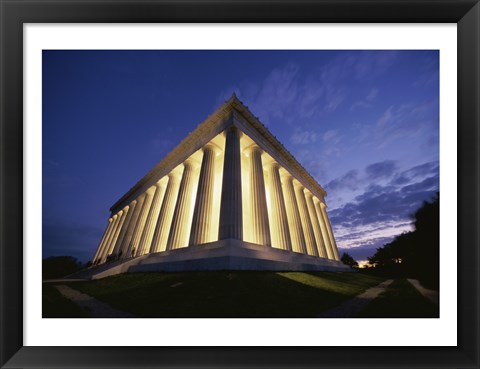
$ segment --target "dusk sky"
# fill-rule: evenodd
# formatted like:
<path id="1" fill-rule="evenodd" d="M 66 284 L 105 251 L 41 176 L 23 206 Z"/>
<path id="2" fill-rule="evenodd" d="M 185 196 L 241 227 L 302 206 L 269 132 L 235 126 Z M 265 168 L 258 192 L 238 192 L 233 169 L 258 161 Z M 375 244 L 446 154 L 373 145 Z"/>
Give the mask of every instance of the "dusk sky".
<path id="1" fill-rule="evenodd" d="M 396 235 L 411 229 L 411 214 L 439 190 L 439 52 L 434 50 L 390 51 L 307 51 L 43 51 L 43 256 L 72 255 L 84 262 L 92 258 L 107 224 L 109 208 L 172 149 L 235 92 L 239 98 L 281 142 L 327 191 L 326 203 L 340 254 L 345 251 L 358 260 L 364 260 Z"/>

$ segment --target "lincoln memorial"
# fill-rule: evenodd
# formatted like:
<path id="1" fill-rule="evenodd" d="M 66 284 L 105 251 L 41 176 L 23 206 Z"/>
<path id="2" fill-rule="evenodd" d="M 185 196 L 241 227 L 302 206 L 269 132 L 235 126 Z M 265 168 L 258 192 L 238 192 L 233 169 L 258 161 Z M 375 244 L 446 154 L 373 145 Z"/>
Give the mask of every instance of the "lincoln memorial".
<path id="1" fill-rule="evenodd" d="M 327 211 L 326 192 L 316 181 L 237 97 L 234 95 L 204 121 L 113 205 L 106 229 L 91 263 L 98 272 L 96 278 L 119 273 L 137 271 L 224 270 L 248 270 L 349 271 L 340 261 L 337 247 Z"/>

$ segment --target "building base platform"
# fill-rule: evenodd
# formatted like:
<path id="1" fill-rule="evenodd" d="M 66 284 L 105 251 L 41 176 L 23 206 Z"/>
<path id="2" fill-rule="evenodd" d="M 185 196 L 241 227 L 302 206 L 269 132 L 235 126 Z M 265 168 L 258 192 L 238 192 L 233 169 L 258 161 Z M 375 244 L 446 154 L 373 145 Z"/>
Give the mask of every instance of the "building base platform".
<path id="1" fill-rule="evenodd" d="M 230 270 L 235 271 L 245 270 L 256 271 L 315 271 L 348 272 L 355 271 L 338 261 L 331 260 L 259 245 L 233 239 L 228 239 L 201 245 L 188 247 L 159 253 L 155 253 L 108 263 L 74 274 L 71 278 L 80 278 L 97 279 L 118 274 L 132 272 L 165 272 Z"/>

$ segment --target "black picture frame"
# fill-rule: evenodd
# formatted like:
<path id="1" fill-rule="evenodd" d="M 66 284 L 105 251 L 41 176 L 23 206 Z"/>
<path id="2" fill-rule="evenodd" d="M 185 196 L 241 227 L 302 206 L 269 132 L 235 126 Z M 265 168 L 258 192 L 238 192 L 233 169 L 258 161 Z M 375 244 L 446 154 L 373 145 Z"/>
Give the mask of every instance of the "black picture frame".
<path id="1" fill-rule="evenodd" d="M 480 6 L 477 0 L 334 0 L 321 1 L 305 0 L 296 1 L 264 0 L 255 2 L 228 0 L 154 0 L 96 1 L 74 0 L 55 1 L 47 0 L 0 0 L 1 27 L 0 134 L 0 365 L 5 368 L 98 368 L 102 367 L 143 368 L 344 368 L 479 368 L 479 200 L 479 165 L 480 81 Z M 268 347 L 268 342 L 262 347 L 35 347 L 23 346 L 23 151 L 23 24 L 28 23 L 144 23 L 172 22 L 312 23 L 398 23 L 457 23 L 458 51 L 458 294 L 458 345 L 454 347 L 424 347 Z"/>

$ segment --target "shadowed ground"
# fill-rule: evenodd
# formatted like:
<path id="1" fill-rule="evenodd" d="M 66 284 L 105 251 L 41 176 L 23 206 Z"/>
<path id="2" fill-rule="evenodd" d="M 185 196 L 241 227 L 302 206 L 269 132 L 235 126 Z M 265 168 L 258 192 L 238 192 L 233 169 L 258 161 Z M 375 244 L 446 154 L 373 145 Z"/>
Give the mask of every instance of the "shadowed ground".
<path id="1" fill-rule="evenodd" d="M 325 318 L 347 318 L 352 317 L 356 315 L 366 308 L 371 302 L 387 289 L 389 285 L 394 281 L 392 280 L 386 280 L 378 285 L 370 288 L 361 294 L 330 310 L 325 311 L 318 315 L 318 317 Z"/>
<path id="2" fill-rule="evenodd" d="M 383 278 L 358 273 L 298 272 L 237 272 L 218 271 L 212 272 L 160 273 L 134 273 L 115 276 L 99 280 L 68 283 L 70 287 L 109 305 L 112 309 L 130 313 L 138 317 L 314 317 L 325 311 L 330 310 L 338 306 L 382 282 Z"/>
<path id="3" fill-rule="evenodd" d="M 409 282 L 405 279 L 397 279 L 376 299 L 371 302 L 363 311 L 358 314 L 358 317 L 397 318 L 418 318 L 439 317 L 439 306 L 425 297 Z"/>
<path id="4" fill-rule="evenodd" d="M 57 317 L 61 318 L 66 317 L 88 317 L 88 312 L 79 307 L 77 304 L 69 300 L 62 296 L 60 292 L 51 284 L 44 283 L 42 286 L 42 315 L 44 318 Z"/>

